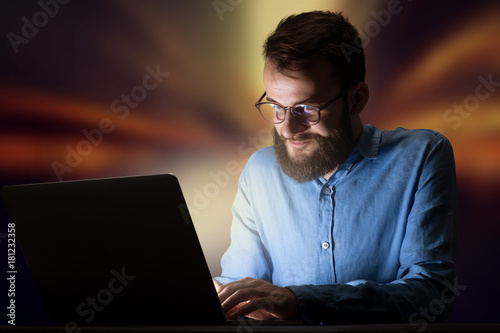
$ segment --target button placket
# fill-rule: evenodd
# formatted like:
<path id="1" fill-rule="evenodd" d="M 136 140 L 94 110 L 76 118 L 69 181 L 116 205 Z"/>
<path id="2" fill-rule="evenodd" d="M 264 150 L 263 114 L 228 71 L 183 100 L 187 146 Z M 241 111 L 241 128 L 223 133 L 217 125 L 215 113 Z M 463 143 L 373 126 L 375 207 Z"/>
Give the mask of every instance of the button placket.
<path id="1" fill-rule="evenodd" d="M 321 254 L 321 271 L 324 277 L 328 279 L 332 283 L 336 283 L 335 266 L 335 262 L 333 250 L 333 243 L 332 234 L 333 222 L 332 218 L 333 214 L 332 210 L 333 206 L 332 202 L 334 190 L 332 181 L 323 184 L 319 191 L 320 207 L 319 215 L 321 220 L 320 231 L 318 235 L 317 241 L 319 241 L 318 247 Z"/>

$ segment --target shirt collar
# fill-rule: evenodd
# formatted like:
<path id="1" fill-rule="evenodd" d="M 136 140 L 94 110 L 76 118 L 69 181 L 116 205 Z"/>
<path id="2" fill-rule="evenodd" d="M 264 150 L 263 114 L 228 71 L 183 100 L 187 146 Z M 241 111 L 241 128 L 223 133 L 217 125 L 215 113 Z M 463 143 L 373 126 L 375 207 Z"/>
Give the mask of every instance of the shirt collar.
<path id="1" fill-rule="evenodd" d="M 374 159 L 377 158 L 378 154 L 381 135 L 381 131 L 377 128 L 370 124 L 364 125 L 364 126 L 364 127 L 361 135 L 355 148 L 366 158 Z"/>
<path id="2" fill-rule="evenodd" d="M 368 124 L 363 126 L 363 130 L 357 143 L 347 160 L 340 166 L 328 180 L 325 180 L 321 175 L 317 180 L 322 187 L 325 183 L 331 184 L 341 177 L 339 173 L 342 169 L 341 175 L 348 174 L 357 163 L 362 159 L 361 156 L 370 159 L 376 159 L 378 155 L 380 141 L 381 139 L 381 131 L 373 125 Z"/>

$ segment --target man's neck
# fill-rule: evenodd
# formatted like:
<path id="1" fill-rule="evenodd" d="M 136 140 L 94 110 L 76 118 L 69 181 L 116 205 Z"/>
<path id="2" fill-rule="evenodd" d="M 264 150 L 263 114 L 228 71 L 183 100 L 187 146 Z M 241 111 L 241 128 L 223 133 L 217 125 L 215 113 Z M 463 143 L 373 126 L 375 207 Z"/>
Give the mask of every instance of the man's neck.
<path id="1" fill-rule="evenodd" d="M 353 135 L 353 139 L 354 145 L 352 148 L 353 150 L 355 146 L 356 146 L 363 131 L 363 125 L 359 120 L 358 122 L 354 122 L 352 125 Z M 323 176 L 324 179 L 327 180 L 333 175 L 338 168 L 338 165 L 336 168 L 324 175 Z"/>
<path id="2" fill-rule="evenodd" d="M 336 168 L 332 171 L 324 175 L 323 176 L 324 179 L 327 180 L 330 178 L 337 169 L 338 167 Z"/>

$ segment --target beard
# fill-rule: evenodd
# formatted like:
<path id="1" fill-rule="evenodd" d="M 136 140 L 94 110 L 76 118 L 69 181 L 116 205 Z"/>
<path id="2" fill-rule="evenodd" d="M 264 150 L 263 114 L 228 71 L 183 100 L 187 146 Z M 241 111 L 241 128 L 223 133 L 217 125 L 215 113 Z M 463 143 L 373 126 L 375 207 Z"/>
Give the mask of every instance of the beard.
<path id="1" fill-rule="evenodd" d="M 316 142 L 317 146 L 313 152 L 306 155 L 302 155 L 290 156 L 286 144 L 286 139 L 273 128 L 274 148 L 278 163 L 285 174 L 300 183 L 311 181 L 329 173 L 345 162 L 349 156 L 354 146 L 354 142 L 350 119 L 348 114 L 348 110 L 344 108 L 340 121 L 340 127 L 332 131 L 332 134 L 326 137 L 315 133 L 300 134 L 292 138 L 295 141 L 302 141 L 311 140 Z"/>

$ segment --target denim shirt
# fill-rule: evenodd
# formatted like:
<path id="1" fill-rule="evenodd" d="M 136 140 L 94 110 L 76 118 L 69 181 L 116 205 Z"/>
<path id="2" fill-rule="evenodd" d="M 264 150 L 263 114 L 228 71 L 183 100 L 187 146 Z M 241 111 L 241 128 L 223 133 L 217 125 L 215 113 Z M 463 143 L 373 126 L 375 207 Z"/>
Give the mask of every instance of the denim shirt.
<path id="1" fill-rule="evenodd" d="M 454 301 L 457 247 L 456 232 L 456 180 L 453 153 L 449 141 L 439 133 L 429 130 L 410 130 L 401 128 L 391 131 L 381 131 L 372 125 L 365 125 L 359 140 L 346 162 L 340 166 L 328 180 L 321 178 L 300 184 L 286 175 L 278 165 L 273 147 L 266 147 L 254 153 L 240 176 L 238 191 L 233 206 L 233 220 L 231 230 L 231 244 L 221 260 L 222 275 L 216 279 L 223 283 L 249 277 L 266 280 L 293 291 L 297 298 L 300 316 L 308 323 L 353 323 L 441 321 L 449 314 Z"/>

